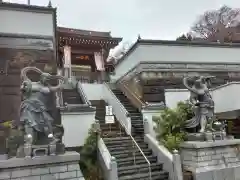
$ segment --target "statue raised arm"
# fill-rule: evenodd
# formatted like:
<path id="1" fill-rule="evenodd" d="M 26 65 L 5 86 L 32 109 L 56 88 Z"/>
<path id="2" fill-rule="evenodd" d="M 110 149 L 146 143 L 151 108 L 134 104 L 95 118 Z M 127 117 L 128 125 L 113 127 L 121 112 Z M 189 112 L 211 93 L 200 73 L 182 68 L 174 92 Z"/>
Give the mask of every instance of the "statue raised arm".
<path id="1" fill-rule="evenodd" d="M 183 79 L 183 83 L 186 88 L 192 93 L 197 94 L 202 94 L 202 92 L 195 88 L 195 84 L 198 79 L 197 76 L 193 76 L 195 77 L 184 77 Z M 190 87 L 189 82 L 191 80 L 195 82 L 193 84 L 192 87 Z"/>

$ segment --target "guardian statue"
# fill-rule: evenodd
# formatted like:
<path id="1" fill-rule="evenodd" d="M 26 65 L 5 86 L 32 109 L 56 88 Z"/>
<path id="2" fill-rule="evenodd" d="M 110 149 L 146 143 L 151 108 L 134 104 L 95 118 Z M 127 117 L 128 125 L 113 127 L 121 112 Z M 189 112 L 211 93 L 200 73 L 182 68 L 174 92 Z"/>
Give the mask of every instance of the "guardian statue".
<path id="1" fill-rule="evenodd" d="M 52 145 L 50 146 L 56 148 L 55 146 L 58 139 L 54 134 L 53 129 L 53 122 L 54 120 L 50 113 L 50 109 L 47 103 L 52 94 L 61 89 L 62 84 L 63 85 L 64 81 L 63 77 L 59 76 L 50 75 L 49 73 L 44 73 L 39 69 L 35 67 L 24 67 L 21 72 L 21 76 L 23 81 L 21 86 L 21 90 L 23 95 L 23 100 L 20 107 L 20 122 L 23 124 L 25 133 L 25 151 L 26 157 L 32 153 L 29 147 L 34 145 L 38 143 L 37 141 L 44 136 L 49 142 L 42 142 Z M 40 76 L 40 80 L 37 82 L 32 82 L 28 77 L 26 72 L 33 71 L 37 72 Z M 58 84 L 55 86 L 51 86 L 48 81 L 53 79 L 58 80 Z M 54 154 L 55 149 L 54 149 L 49 153 Z M 45 150 L 48 151 L 48 149 Z"/>
<path id="2" fill-rule="evenodd" d="M 213 78 L 213 76 L 209 76 L 203 77 L 205 76 L 202 76 L 198 77 L 186 77 L 183 79 L 183 83 L 188 90 L 190 91 L 190 103 L 192 103 L 194 111 L 194 116 L 193 118 L 186 121 L 185 128 L 189 129 L 196 128 L 200 125 L 201 128 L 200 128 L 199 132 L 201 133 L 206 132 L 206 128 L 208 124 L 209 125 L 209 129 L 210 131 L 214 131 L 212 127 L 213 122 L 214 118 L 214 102 L 210 93 L 209 90 L 211 86 L 211 78 Z M 191 86 L 189 82 L 192 80 L 193 82 Z"/>

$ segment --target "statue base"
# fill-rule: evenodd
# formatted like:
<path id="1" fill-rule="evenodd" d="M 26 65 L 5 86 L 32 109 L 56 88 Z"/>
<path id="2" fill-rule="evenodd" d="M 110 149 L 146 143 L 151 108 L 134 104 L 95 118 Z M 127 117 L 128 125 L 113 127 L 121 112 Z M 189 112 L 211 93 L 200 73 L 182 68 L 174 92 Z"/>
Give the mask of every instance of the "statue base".
<path id="1" fill-rule="evenodd" d="M 216 132 L 212 132 L 196 133 L 189 133 L 186 138 L 188 142 L 189 141 L 201 141 L 199 142 L 208 141 L 225 140 L 229 139 L 233 139 L 233 137 L 229 136 L 228 137 L 224 131 L 214 131 Z"/>
<path id="2" fill-rule="evenodd" d="M 82 173 L 79 166 L 80 154 L 76 152 L 66 152 L 65 154 L 53 156 L 44 156 L 32 158 L 13 158 L 6 160 L 0 160 L 0 178 L 5 180 L 9 179 L 41 179 L 52 180 L 63 179 L 67 180 L 78 179 L 84 180 Z"/>
<path id="3" fill-rule="evenodd" d="M 52 156 L 62 154 L 66 153 L 65 152 L 65 148 L 64 144 L 60 143 L 55 143 L 57 144 L 42 145 L 38 145 L 24 144 L 24 145 L 19 147 L 17 153 L 16 157 L 19 158 L 25 158 L 23 157 L 30 158 L 35 157 L 48 156 Z"/>
<path id="4" fill-rule="evenodd" d="M 204 142 L 192 141 L 187 141 L 180 145 L 180 153 L 183 166 L 184 170 L 192 172 L 194 180 L 234 180 L 239 179 L 240 175 L 240 139 L 231 139 L 227 140 L 206 141 Z"/>

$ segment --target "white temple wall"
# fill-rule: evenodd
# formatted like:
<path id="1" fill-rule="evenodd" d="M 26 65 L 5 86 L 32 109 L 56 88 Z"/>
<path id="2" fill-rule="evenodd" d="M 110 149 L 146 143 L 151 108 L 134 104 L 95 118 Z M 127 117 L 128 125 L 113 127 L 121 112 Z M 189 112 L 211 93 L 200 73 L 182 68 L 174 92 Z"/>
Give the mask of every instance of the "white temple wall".
<path id="1" fill-rule="evenodd" d="M 88 100 L 99 100 L 103 99 L 103 96 L 104 92 L 103 94 L 104 89 L 103 84 L 94 84 L 82 83 L 81 86 L 82 84 L 82 88 Z"/>
<path id="2" fill-rule="evenodd" d="M 239 110 L 240 108 L 240 102 L 238 96 L 239 96 L 240 88 L 240 83 L 236 82 L 231 82 L 233 83 L 226 84 L 218 87 L 211 90 L 211 94 L 213 99 L 215 103 L 215 113 L 227 112 L 230 111 Z M 167 107 L 172 108 L 176 108 L 178 102 L 180 101 L 184 101 L 189 99 L 190 94 L 188 90 L 179 89 L 168 89 L 166 90 L 165 91 L 165 99 Z"/>
<path id="3" fill-rule="evenodd" d="M 166 89 L 165 92 L 165 100 L 166 106 L 172 109 L 176 108 L 177 107 L 177 103 L 181 101 L 185 101 L 189 99 L 190 94 L 188 90 L 184 89 Z"/>
<path id="4" fill-rule="evenodd" d="M 53 13 L 49 12 L 37 12 L 27 11 L 15 9 L 0 9 L 0 25 L 1 23 L 0 29 L 0 33 L 9 34 L 27 35 L 38 36 L 45 36 L 54 37 L 55 35 L 55 26 L 54 22 L 55 22 Z"/>
<path id="5" fill-rule="evenodd" d="M 125 57 L 122 62 L 116 66 L 115 71 L 115 75 L 111 76 L 113 82 L 117 80 L 123 76 L 129 71 L 134 68 L 140 63 L 152 63 L 163 62 L 167 64 L 179 62 L 182 63 L 212 63 L 221 64 L 221 63 L 225 64 L 229 64 L 233 63 L 240 64 L 239 53 L 240 53 L 240 49 L 236 47 L 226 47 L 210 46 L 206 47 L 200 46 L 186 45 L 162 44 L 158 43 L 152 44 L 141 44 L 139 43 L 136 48 Z"/>

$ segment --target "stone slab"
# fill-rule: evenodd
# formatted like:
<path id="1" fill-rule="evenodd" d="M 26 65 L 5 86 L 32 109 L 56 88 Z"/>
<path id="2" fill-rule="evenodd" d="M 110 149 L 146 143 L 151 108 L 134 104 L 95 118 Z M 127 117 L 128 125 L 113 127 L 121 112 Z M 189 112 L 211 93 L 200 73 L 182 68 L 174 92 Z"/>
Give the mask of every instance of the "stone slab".
<path id="1" fill-rule="evenodd" d="M 180 147 L 182 148 L 199 149 L 204 148 L 219 147 L 226 146 L 237 145 L 239 144 L 240 146 L 240 139 L 231 139 L 229 140 L 224 140 L 208 141 L 204 142 L 194 141 L 187 141 L 181 144 Z"/>
<path id="2" fill-rule="evenodd" d="M 50 156 L 46 156 L 31 158 L 16 158 L 16 157 L 6 160 L 0 160 L 0 169 L 13 168 L 27 166 L 32 166 L 46 164 L 61 163 L 66 162 L 79 161 L 80 159 L 80 154 L 76 152 L 66 152 L 65 154 L 59 155 Z"/>

